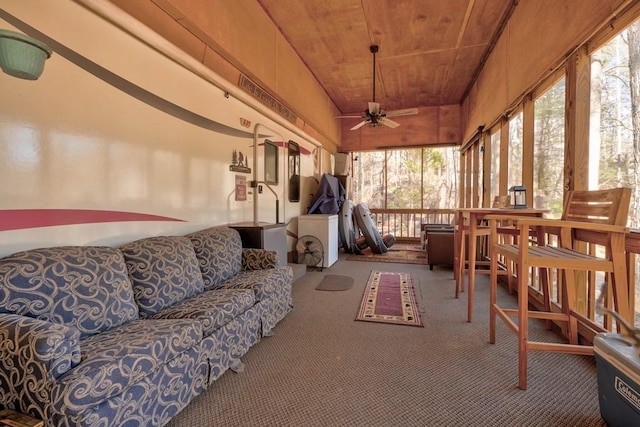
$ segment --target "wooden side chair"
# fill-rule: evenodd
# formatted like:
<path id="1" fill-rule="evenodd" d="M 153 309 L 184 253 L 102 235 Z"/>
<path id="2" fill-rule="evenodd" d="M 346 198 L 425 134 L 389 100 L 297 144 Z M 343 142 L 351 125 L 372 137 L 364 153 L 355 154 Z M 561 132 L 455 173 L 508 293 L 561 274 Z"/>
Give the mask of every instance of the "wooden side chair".
<path id="1" fill-rule="evenodd" d="M 615 309 L 621 317 L 629 321 L 630 315 L 624 247 L 624 243 L 631 191 L 628 187 L 608 190 L 584 191 L 571 191 L 567 195 L 561 220 L 527 217 L 511 218 L 513 225 L 518 231 L 517 244 L 510 244 L 499 240 L 499 223 L 510 218 L 499 215 L 489 216 L 490 236 L 490 343 L 496 343 L 496 317 L 500 318 L 518 338 L 519 389 L 527 389 L 527 351 L 546 351 L 588 355 L 593 354 L 593 347 L 578 344 L 577 320 L 580 315 L 574 308 L 576 291 L 574 271 L 600 271 L 610 273 Z M 503 308 L 497 302 L 498 260 L 501 257 L 516 264 L 518 308 L 514 309 Z M 530 318 L 565 322 L 569 344 L 531 341 L 528 336 L 528 322 Z M 529 310 L 529 272 L 531 268 L 538 268 L 543 286 L 544 311 Z M 562 270 L 561 291 L 561 312 L 552 311 L 549 303 L 548 269 Z M 605 247 L 603 255 L 580 252 L 577 248 L 585 244 L 580 242 L 594 243 Z M 547 246 L 543 237 L 544 233 L 558 234 L 558 246 Z M 533 230 L 537 230 L 538 239 L 530 239 Z M 512 317 L 518 318 L 515 323 Z"/>

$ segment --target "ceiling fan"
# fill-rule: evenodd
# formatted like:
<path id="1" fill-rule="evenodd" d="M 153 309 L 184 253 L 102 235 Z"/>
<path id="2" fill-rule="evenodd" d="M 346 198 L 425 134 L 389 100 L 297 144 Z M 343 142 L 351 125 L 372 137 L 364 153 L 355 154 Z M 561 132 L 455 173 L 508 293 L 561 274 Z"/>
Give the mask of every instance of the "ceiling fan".
<path id="1" fill-rule="evenodd" d="M 392 128 L 397 128 L 400 124 L 388 118 L 390 117 L 394 117 L 418 114 L 418 110 L 415 108 L 396 110 L 386 112 L 380 108 L 380 104 L 375 101 L 375 84 L 376 80 L 375 76 L 376 70 L 376 54 L 379 49 L 378 45 L 370 45 L 370 51 L 373 56 L 373 94 L 372 101 L 368 103 L 368 107 L 362 115 L 348 115 L 336 116 L 336 118 L 363 118 L 364 120 L 352 127 L 350 130 L 356 130 L 366 125 L 373 127 L 376 127 L 382 125 Z"/>

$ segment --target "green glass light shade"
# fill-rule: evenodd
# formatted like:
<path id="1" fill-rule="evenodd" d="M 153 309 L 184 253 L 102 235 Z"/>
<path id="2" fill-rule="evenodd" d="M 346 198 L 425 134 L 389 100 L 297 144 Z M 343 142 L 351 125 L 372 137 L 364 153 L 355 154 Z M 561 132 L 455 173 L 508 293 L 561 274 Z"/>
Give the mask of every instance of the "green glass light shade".
<path id="1" fill-rule="evenodd" d="M 32 80 L 37 80 L 43 72 L 45 60 L 51 56 L 52 50 L 45 44 L 33 38 L 23 34 L 6 30 L 0 30 L 0 67 L 6 74 L 23 79 Z"/>

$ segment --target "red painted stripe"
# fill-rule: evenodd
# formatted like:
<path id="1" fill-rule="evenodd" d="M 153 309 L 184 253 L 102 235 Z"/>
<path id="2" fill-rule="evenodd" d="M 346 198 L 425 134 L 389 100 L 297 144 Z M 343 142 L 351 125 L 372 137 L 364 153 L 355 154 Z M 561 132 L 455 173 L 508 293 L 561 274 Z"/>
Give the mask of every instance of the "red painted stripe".
<path id="1" fill-rule="evenodd" d="M 0 210 L 0 231 L 14 230 L 52 226 L 97 223 L 137 221 L 172 221 L 185 222 L 184 220 L 161 216 L 129 212 L 102 210 L 62 209 L 20 209 L 16 210 Z"/>

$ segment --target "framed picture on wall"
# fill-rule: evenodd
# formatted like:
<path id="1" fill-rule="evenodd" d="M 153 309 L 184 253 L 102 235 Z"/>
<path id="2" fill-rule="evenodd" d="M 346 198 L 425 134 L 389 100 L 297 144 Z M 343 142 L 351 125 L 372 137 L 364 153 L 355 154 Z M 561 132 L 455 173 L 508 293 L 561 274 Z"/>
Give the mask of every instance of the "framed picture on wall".
<path id="1" fill-rule="evenodd" d="M 278 185 L 278 146 L 273 142 L 265 139 L 264 148 L 264 182 L 268 184 Z"/>

